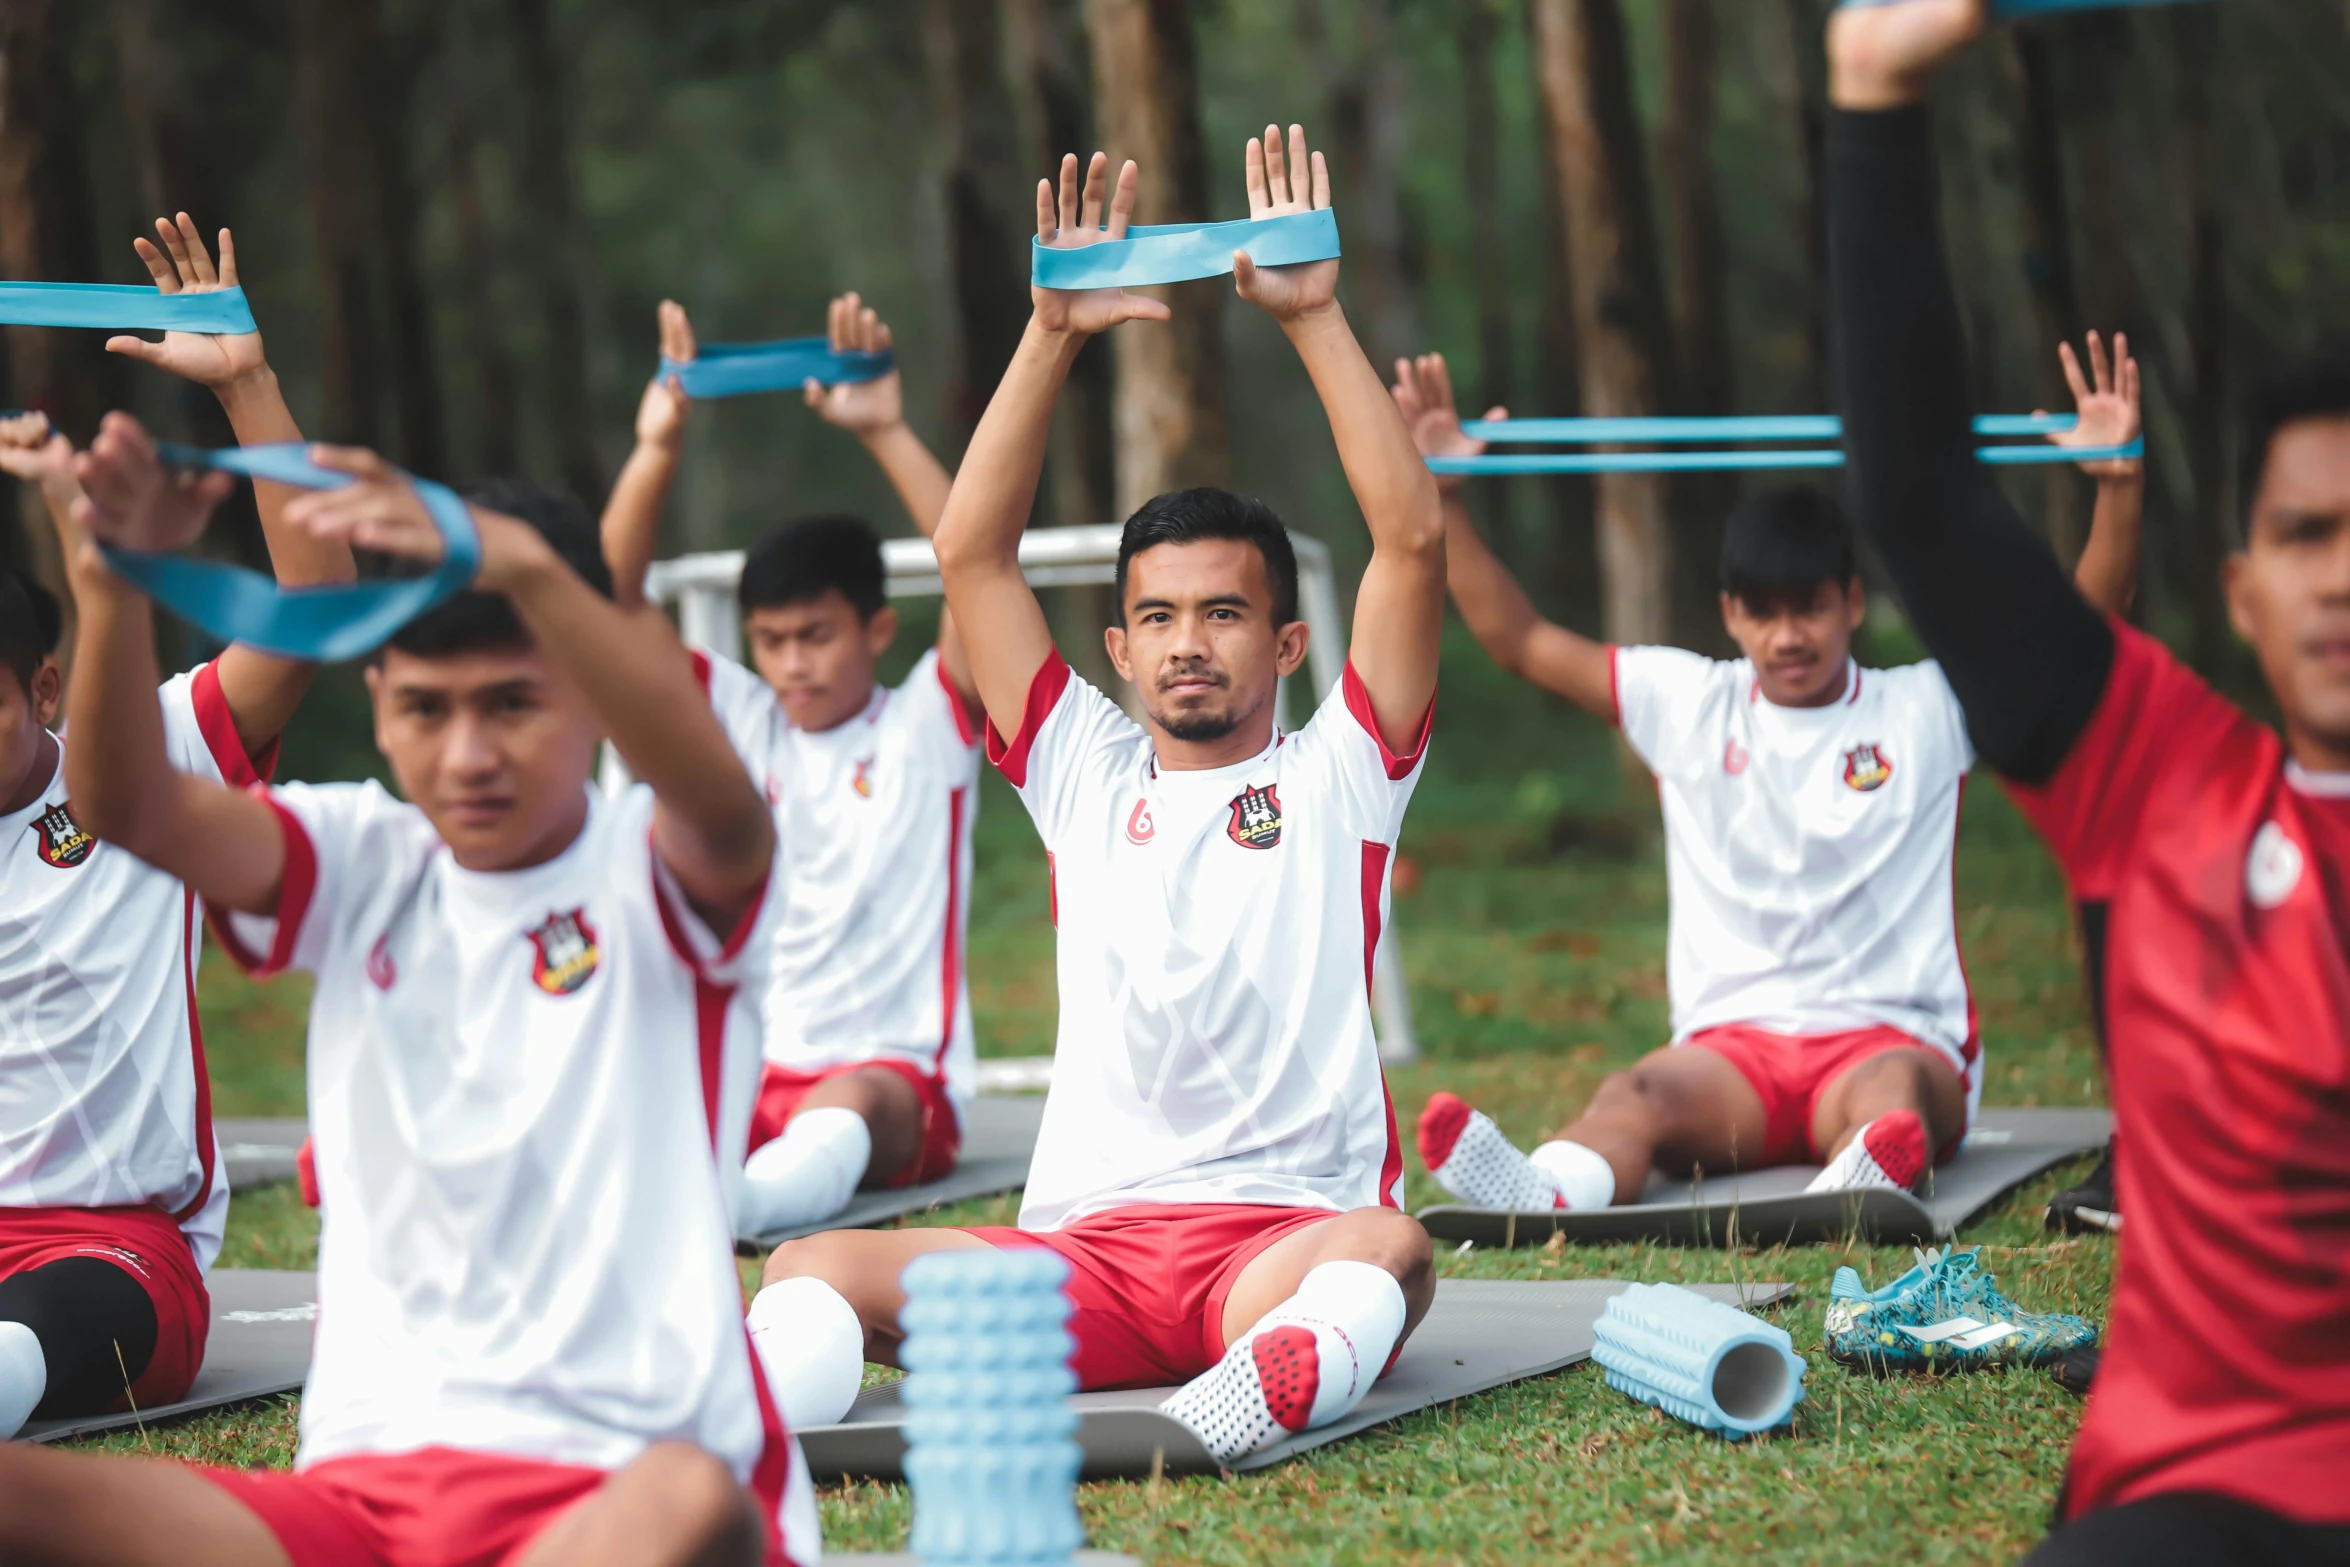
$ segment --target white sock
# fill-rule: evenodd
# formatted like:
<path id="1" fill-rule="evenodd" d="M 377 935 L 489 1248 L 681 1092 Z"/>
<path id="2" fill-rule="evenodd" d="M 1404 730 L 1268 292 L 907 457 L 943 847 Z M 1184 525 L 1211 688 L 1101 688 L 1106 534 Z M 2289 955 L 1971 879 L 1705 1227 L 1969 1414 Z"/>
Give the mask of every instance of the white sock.
<path id="1" fill-rule="evenodd" d="M 1542 1143 L 1528 1157 L 1528 1162 L 1550 1179 L 1568 1209 L 1589 1211 L 1610 1206 L 1616 1198 L 1615 1170 L 1603 1156 L 1586 1145 L 1563 1139 Z"/>
<path id="2" fill-rule="evenodd" d="M 781 1135 L 752 1152 L 745 1163 L 739 1230 L 752 1238 L 789 1227 L 820 1222 L 843 1210 L 867 1172 L 871 1154 L 871 1134 L 863 1117 L 845 1107 L 827 1106 L 801 1111 L 787 1123 Z"/>
<path id="3" fill-rule="evenodd" d="M 1219 1462 L 1229 1463 L 1296 1433 L 1331 1423 L 1353 1409 L 1383 1370 L 1403 1330 L 1407 1307 L 1399 1284 L 1386 1270 L 1359 1261 L 1332 1261 L 1311 1269 L 1295 1293 L 1229 1346 L 1219 1362 L 1166 1400 L 1161 1410 L 1190 1428 Z"/>
<path id="4" fill-rule="evenodd" d="M 835 1289 L 820 1279 L 803 1275 L 763 1287 L 754 1298 L 747 1317 L 750 1335 L 788 1428 L 798 1430 L 837 1424 L 847 1414 L 859 1391 L 864 1367 L 864 1332 L 853 1306 Z"/>
<path id="5" fill-rule="evenodd" d="M 0 1320 L 0 1441 L 13 1437 L 29 1419 L 45 1394 L 47 1369 L 44 1352 L 31 1328 L 20 1322 Z"/>
<path id="6" fill-rule="evenodd" d="M 1805 1188 L 1809 1192 L 1880 1188 L 1912 1190 L 1928 1165 L 1925 1131 L 1920 1117 L 1914 1111 L 1900 1110 L 1886 1113 L 1863 1124 L 1843 1149 Z"/>
<path id="7" fill-rule="evenodd" d="M 1566 1205 L 1552 1178 L 1517 1149 L 1490 1118 L 1447 1092 L 1434 1095 L 1419 1120 L 1417 1138 L 1423 1162 L 1440 1185 L 1463 1202 L 1480 1207 L 1517 1210 L 1552 1209 Z"/>

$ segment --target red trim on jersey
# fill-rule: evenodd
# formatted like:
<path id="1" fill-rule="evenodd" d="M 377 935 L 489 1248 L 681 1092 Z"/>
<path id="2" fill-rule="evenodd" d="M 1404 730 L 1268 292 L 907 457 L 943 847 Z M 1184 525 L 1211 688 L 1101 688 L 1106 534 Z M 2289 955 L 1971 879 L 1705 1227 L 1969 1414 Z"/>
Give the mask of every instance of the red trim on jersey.
<path id="1" fill-rule="evenodd" d="M 1433 692 L 1416 730 L 1416 737 L 1406 752 L 1399 754 L 1391 749 L 1376 719 L 1369 694 L 1350 658 L 1344 667 L 1341 683 L 1346 706 L 1377 745 L 1389 780 L 1400 781 L 1423 759 L 1432 728 L 1434 697 Z"/>
<path id="2" fill-rule="evenodd" d="M 1860 695 L 1865 671 L 1855 662 L 1851 666 L 1852 675 L 1850 691 L 1844 705 L 1849 706 L 1856 705 Z"/>
<path id="3" fill-rule="evenodd" d="M 242 788 L 265 782 L 273 775 L 280 749 L 279 740 L 274 736 L 258 755 L 251 755 L 235 724 L 234 713 L 221 686 L 217 659 L 198 668 L 191 681 L 191 701 L 198 727 L 215 762 L 229 787 Z"/>
<path id="4" fill-rule="evenodd" d="M 253 978 L 268 978 L 286 970 L 317 887 L 317 858 L 314 844 L 300 820 L 263 785 L 253 785 L 249 791 L 275 812 L 283 841 L 284 857 L 271 946 L 267 954 L 252 953 L 219 910 L 207 909 L 207 918 L 216 939 L 233 962 Z"/>
<path id="5" fill-rule="evenodd" d="M 778 1406 L 765 1377 L 763 1365 L 746 1325 L 744 1339 L 761 1418 L 764 1445 L 753 1469 L 750 1487 L 758 1506 L 766 1537 L 765 1567 L 797 1567 L 782 1532 L 781 1506 L 788 1487 L 793 1449 Z"/>
<path id="6" fill-rule="evenodd" d="M 942 1003 L 942 1026 L 938 1049 L 933 1062 L 933 1074 L 944 1074 L 946 1058 L 954 1036 L 958 1010 L 962 958 L 958 912 L 960 889 L 960 844 L 965 816 L 966 788 L 959 786 L 950 790 L 950 830 L 947 857 L 947 906 L 942 947 L 941 987 Z"/>
<path id="7" fill-rule="evenodd" d="M 1378 1190 L 1379 1206 L 1400 1209 L 1403 1168 L 1403 1156 L 1391 1092 L 1381 1070 L 1382 1091 L 1387 1132 Z"/>
<path id="8" fill-rule="evenodd" d="M 1620 730 L 1623 726 L 1623 717 L 1620 693 L 1618 665 L 1618 656 L 1621 650 L 1620 646 L 1610 643 L 1606 648 L 1608 667 L 1610 722 Z"/>
<path id="9" fill-rule="evenodd" d="M 1049 848 L 1046 852 L 1048 875 L 1048 893 L 1050 920 L 1052 927 L 1057 930 L 1058 924 L 1057 866 L 1053 852 Z"/>
<path id="10" fill-rule="evenodd" d="M 980 731 L 976 726 L 969 702 L 950 676 L 942 659 L 933 660 L 935 671 L 946 696 L 960 743 L 967 748 L 979 743 Z"/>
<path id="11" fill-rule="evenodd" d="M 200 1212 L 212 1194 L 216 1176 L 210 1083 L 196 995 L 197 934 L 196 897 L 192 889 L 185 889 L 183 907 L 183 964 L 194 1088 L 194 1129 L 203 1181 L 195 1199 L 171 1215 L 176 1223 L 183 1224 Z"/>
<path id="12" fill-rule="evenodd" d="M 1981 1048 L 1976 1003 L 1960 937 L 1957 904 L 1957 841 L 1963 816 L 1963 805 L 1967 779 L 1962 774 L 1958 781 L 1952 828 L 1953 840 L 1951 886 L 1953 942 L 1967 1003 L 1967 1032 L 1961 1047 L 1961 1059 L 1970 1070 L 1979 1056 Z"/>
<path id="13" fill-rule="evenodd" d="M 701 1074 L 706 1119 L 714 1151 L 718 1145 L 723 1076 L 723 1054 L 727 1017 L 737 986 L 712 979 L 709 967 L 730 961 L 739 953 L 755 927 L 770 883 L 764 882 L 724 941 L 715 960 L 700 958 L 672 906 L 657 849 L 647 834 L 656 905 L 668 944 L 693 977 L 698 1061 Z"/>
<path id="14" fill-rule="evenodd" d="M 706 698 L 712 694 L 712 661 L 705 651 L 693 648 L 689 653 L 694 680 Z"/>
<path id="15" fill-rule="evenodd" d="M 1367 999 L 1372 993 L 1375 955 L 1382 929 L 1381 896 L 1391 848 L 1384 843 L 1364 841 L 1362 845 L 1361 890 L 1364 943 L 1364 967 Z"/>
<path id="16" fill-rule="evenodd" d="M 990 718 L 986 731 L 987 757 L 1016 789 L 1025 786 L 1028 756 L 1042 725 L 1056 706 L 1071 677 L 1071 670 L 1056 648 L 1052 648 L 1031 681 L 1018 734 L 1006 743 Z"/>

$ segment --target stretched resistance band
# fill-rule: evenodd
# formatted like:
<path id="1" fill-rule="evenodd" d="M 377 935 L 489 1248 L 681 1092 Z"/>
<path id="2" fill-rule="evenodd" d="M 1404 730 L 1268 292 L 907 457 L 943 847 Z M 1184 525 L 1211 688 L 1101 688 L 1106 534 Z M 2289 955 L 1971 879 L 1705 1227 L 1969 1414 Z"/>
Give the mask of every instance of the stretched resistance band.
<path id="1" fill-rule="evenodd" d="M 823 335 L 747 343 L 702 344 L 692 361 L 660 360 L 659 375 L 676 375 L 688 397 L 713 398 L 799 390 L 810 378 L 826 385 L 871 381 L 889 373 L 895 366 L 891 351 L 834 350 Z"/>
<path id="2" fill-rule="evenodd" d="M 109 566 L 118 575 L 222 642 L 236 642 L 280 656 L 320 662 L 347 660 L 372 651 L 406 623 L 465 588 L 479 566 L 480 539 L 467 505 L 447 487 L 418 477 L 411 479 L 445 540 L 445 556 L 429 574 L 419 577 L 284 589 L 260 573 L 225 562 L 103 547 Z M 333 489 L 351 484 L 352 476 L 313 464 L 302 442 L 218 450 L 159 442 L 161 459 L 172 466 L 213 469 L 304 488 Z"/>
<path id="3" fill-rule="evenodd" d="M 2002 19 L 2085 10 L 2118 8 L 2173 3 L 2178 0 L 1993 0 L 1992 13 Z M 1842 0 L 1845 7 L 1872 7 L 1903 3 L 1903 0 Z"/>
<path id="4" fill-rule="evenodd" d="M 1843 422 L 1835 416 L 1764 416 L 1721 418 L 1565 418 L 1467 422 L 1463 433 L 1489 442 L 1628 443 L 1657 444 L 1841 439 Z M 1812 469 L 1841 467 L 1845 453 L 1835 447 L 1766 450 L 1503 454 L 1428 459 L 1432 471 L 1448 474 L 1531 474 Z M 1977 448 L 1977 460 L 1992 465 L 2043 464 L 2142 458 L 2143 436 L 2123 446 L 2065 447 L 2052 445 L 1988 446 Z M 1985 415 L 1972 421 L 1975 434 L 1992 437 L 2046 436 L 2072 430 L 2078 421 L 2071 415 Z"/>
<path id="5" fill-rule="evenodd" d="M 1131 226 L 1126 238 L 1073 249 L 1052 248 L 1037 240 L 1032 247 L 1032 284 L 1049 289 L 1074 290 L 1172 283 L 1229 274 L 1235 250 L 1245 251 L 1258 266 L 1282 266 L 1336 258 L 1341 252 L 1334 211 L 1327 208 L 1266 218 L 1213 223 Z"/>
<path id="6" fill-rule="evenodd" d="M 256 332 L 257 326 L 242 288 L 166 294 L 151 286 L 23 282 L 0 283 L 0 324 L 94 328 L 122 331 L 157 330 L 233 335 Z"/>

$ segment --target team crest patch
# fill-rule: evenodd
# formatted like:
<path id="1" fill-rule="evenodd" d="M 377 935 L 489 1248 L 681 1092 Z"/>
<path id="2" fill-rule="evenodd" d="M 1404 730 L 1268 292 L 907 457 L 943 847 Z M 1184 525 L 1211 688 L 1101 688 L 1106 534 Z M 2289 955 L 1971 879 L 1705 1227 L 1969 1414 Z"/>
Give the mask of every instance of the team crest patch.
<path id="1" fill-rule="evenodd" d="M 595 932 L 585 917 L 583 907 L 566 913 L 554 914 L 527 935 L 534 946 L 533 981 L 551 996 L 576 993 L 595 973 L 600 961 L 600 946 Z"/>
<path id="2" fill-rule="evenodd" d="M 1868 792 L 1878 789 L 1892 776 L 1892 762 L 1882 754 L 1878 742 L 1860 744 L 1844 753 L 1843 782 L 1855 791 Z"/>
<path id="3" fill-rule="evenodd" d="M 1275 847 L 1280 841 L 1282 830 L 1281 806 L 1277 794 L 1277 785 L 1269 785 L 1263 788 L 1248 787 L 1232 801 L 1228 833 L 1233 841 L 1247 848 L 1265 850 Z"/>
<path id="4" fill-rule="evenodd" d="M 96 845 L 96 840 L 79 826 L 71 813 L 69 800 L 47 809 L 32 825 L 37 838 L 37 851 L 44 862 L 55 868 L 70 869 L 84 863 Z"/>
<path id="5" fill-rule="evenodd" d="M 851 786 L 854 792 L 861 798 L 870 798 L 873 791 L 869 771 L 874 758 L 869 757 L 856 761 Z"/>

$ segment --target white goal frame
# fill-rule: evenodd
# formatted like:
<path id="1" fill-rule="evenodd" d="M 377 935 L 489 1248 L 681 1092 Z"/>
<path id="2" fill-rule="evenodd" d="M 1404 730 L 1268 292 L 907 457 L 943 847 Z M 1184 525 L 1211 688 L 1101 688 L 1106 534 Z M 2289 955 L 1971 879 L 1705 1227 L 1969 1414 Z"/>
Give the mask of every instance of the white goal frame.
<path id="1" fill-rule="evenodd" d="M 675 611 L 683 639 L 691 646 L 741 662 L 742 644 L 737 589 L 744 558 L 741 550 L 692 554 L 653 563 L 647 573 L 646 597 Z M 1122 529 L 1116 524 L 1031 529 L 1021 536 L 1020 559 L 1027 580 L 1034 588 L 1112 584 Z M 1291 533 L 1298 566 L 1300 613 L 1310 629 L 1308 669 L 1318 704 L 1341 680 L 1347 643 L 1328 548 L 1318 539 Z M 1402 1064 L 1419 1058 L 1407 989 L 1400 967 L 1391 920 L 1375 953 L 1372 997 L 1383 1063 Z M 944 592 L 934 554 L 925 538 L 894 538 L 883 542 L 888 595 L 893 598 L 930 597 Z M 607 790 L 626 783 L 626 771 L 607 747 L 604 780 Z"/>

